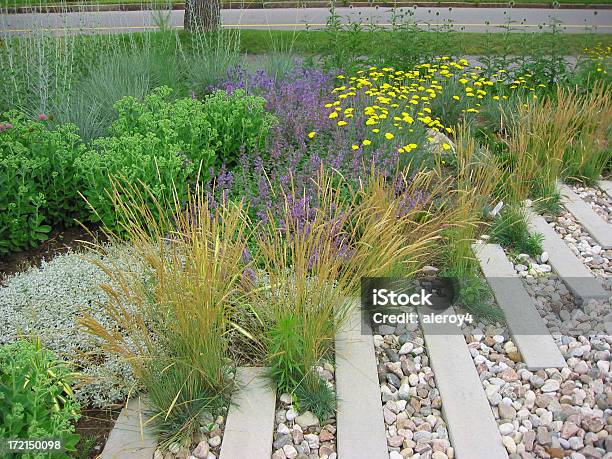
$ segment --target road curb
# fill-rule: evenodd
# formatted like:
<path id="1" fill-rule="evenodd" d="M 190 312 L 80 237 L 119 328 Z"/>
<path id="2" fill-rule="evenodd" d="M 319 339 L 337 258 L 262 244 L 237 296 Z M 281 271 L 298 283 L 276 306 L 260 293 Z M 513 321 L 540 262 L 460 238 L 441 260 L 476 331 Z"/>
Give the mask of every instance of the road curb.
<path id="1" fill-rule="evenodd" d="M 612 9 L 612 4 L 558 4 L 553 7 L 552 3 L 532 3 L 509 6 L 509 3 L 495 2 L 471 3 L 467 2 L 382 2 L 378 3 L 360 2 L 352 2 L 346 7 L 353 8 L 371 7 L 390 8 L 410 8 L 414 7 L 425 8 L 517 8 L 540 9 L 581 9 L 604 10 Z M 148 3 L 133 3 L 129 4 L 105 4 L 97 5 L 77 4 L 43 5 L 0 8 L 2 14 L 60 13 L 71 12 L 137 11 L 142 11 L 160 9 L 167 9 L 167 5 L 155 5 Z M 326 8 L 330 6 L 330 2 L 322 1 L 308 1 L 308 3 L 293 1 L 278 1 L 276 2 L 248 3 L 238 2 L 227 2 L 222 5 L 222 9 L 264 9 L 287 8 Z M 173 3 L 170 7 L 174 10 L 184 10 L 184 3 Z"/>

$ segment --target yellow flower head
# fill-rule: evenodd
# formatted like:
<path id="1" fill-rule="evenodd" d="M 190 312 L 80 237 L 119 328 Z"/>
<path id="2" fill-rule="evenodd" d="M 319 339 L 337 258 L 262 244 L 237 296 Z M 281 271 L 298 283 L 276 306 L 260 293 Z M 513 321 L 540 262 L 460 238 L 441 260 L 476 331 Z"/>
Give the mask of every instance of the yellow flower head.
<path id="1" fill-rule="evenodd" d="M 353 144 L 351 148 L 353 149 L 351 150 L 358 150 L 359 148 L 359 146 L 354 144 Z"/>
<path id="2" fill-rule="evenodd" d="M 315 131 L 310 131 L 312 132 L 308 133 L 308 137 L 311 139 L 315 137 L 316 133 Z"/>
<path id="3" fill-rule="evenodd" d="M 362 143 L 365 146 L 367 146 L 371 144 L 371 141 L 368 139 L 364 139 Z"/>
<path id="4" fill-rule="evenodd" d="M 394 134 L 393 134 L 389 132 L 388 132 L 386 133 L 385 134 L 385 138 L 388 140 L 390 140 L 394 138 Z"/>

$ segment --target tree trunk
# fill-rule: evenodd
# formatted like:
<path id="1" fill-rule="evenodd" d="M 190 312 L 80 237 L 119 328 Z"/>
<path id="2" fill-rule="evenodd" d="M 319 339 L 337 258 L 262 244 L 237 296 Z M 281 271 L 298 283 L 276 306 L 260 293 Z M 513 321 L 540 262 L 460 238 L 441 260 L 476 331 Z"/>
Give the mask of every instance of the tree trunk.
<path id="1" fill-rule="evenodd" d="M 184 29 L 189 32 L 200 31 L 213 31 L 218 29 L 220 25 L 220 0 L 185 0 Z"/>

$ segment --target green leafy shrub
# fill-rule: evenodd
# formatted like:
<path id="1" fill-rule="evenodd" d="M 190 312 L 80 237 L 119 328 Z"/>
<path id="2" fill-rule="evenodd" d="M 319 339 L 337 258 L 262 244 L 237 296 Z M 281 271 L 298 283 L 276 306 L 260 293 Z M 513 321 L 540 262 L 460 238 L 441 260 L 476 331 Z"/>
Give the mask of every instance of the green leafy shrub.
<path id="1" fill-rule="evenodd" d="M 539 234 L 530 235 L 525 215 L 519 207 L 514 206 L 510 206 L 503 211 L 494 221 L 491 227 L 491 233 L 493 242 L 499 243 L 503 246 L 514 250 L 521 253 L 526 253 L 534 257 L 542 253 L 542 244 L 543 236 Z"/>
<path id="2" fill-rule="evenodd" d="M 0 161 L 0 254 L 35 246 L 42 241 L 46 240 L 52 224 L 71 225 L 75 219 L 84 216 L 85 206 L 77 191 L 80 187 L 80 179 L 74 167 L 74 161 L 83 154 L 84 147 L 74 125 L 62 125 L 49 129 L 45 122 L 30 120 L 12 110 L 0 117 Z"/>
<path id="3" fill-rule="evenodd" d="M 156 89 L 141 102 L 131 97 L 121 99 L 115 106 L 119 113 L 119 118 L 113 125 L 111 134 L 117 137 L 139 133 L 144 136 L 152 133 L 165 144 L 177 146 L 189 159 L 198 165 L 202 162 L 202 173 L 207 175 L 210 167 L 224 163 L 230 165 L 235 164 L 243 150 L 249 151 L 255 148 L 263 148 L 268 131 L 276 119 L 264 110 L 265 99 L 259 97 L 247 96 L 242 89 L 229 94 L 224 91 L 217 91 L 202 100 L 187 98 L 171 100 L 172 90 L 167 87 L 161 87 Z"/>
<path id="4" fill-rule="evenodd" d="M 480 272 L 471 272 L 457 277 L 458 287 L 458 293 L 457 302 L 477 317 L 486 321 L 499 322 L 503 322 L 504 318 L 503 314 L 499 307 L 495 304 L 492 291 Z M 451 271 L 448 275 L 454 275 Z"/>
<path id="5" fill-rule="evenodd" d="M 172 89 L 165 87 L 158 87 L 141 101 L 133 97 L 125 97 L 114 105 L 119 115 L 110 131 L 110 136 L 94 140 L 92 147 L 77 163 L 77 169 L 84 183 L 83 194 L 95 212 L 91 217 L 91 221 L 102 221 L 109 229 L 121 231 L 116 211 L 116 204 L 111 196 L 123 193 L 122 188 L 147 187 L 148 206 L 159 219 L 158 204 L 170 203 L 174 201 L 172 194 L 175 187 L 180 202 L 184 202 L 189 186 L 199 180 L 204 183 L 208 181 L 212 169 L 218 165 L 235 163 L 242 152 L 263 147 L 266 136 L 275 119 L 264 110 L 264 99 L 245 95 L 244 91 L 237 91 L 231 94 L 219 90 L 202 101 L 190 98 L 171 99 Z"/>
<path id="6" fill-rule="evenodd" d="M 159 219 L 159 213 L 155 201 L 162 203 L 169 203 L 173 201 L 173 191 L 174 185 L 180 199 L 184 201 L 187 191 L 187 184 L 194 167 L 182 154 L 179 146 L 175 144 L 166 144 L 152 133 L 145 136 L 137 133 L 130 135 L 102 138 L 93 142 L 94 149 L 87 151 L 76 163 L 77 170 L 83 181 L 83 195 L 94 211 L 89 218 L 93 221 L 101 221 L 107 228 L 120 231 L 120 222 L 116 208 L 114 193 L 124 194 L 125 187 L 142 189 L 146 185 L 147 204 Z"/>
<path id="7" fill-rule="evenodd" d="M 80 437 L 75 432 L 74 424 L 79 418 L 80 405 L 75 400 L 71 389 L 72 375 L 65 364 L 57 360 L 53 353 L 41 347 L 40 341 L 30 342 L 21 341 L 0 346 L 0 439 L 45 439 L 60 438 L 63 442 L 63 447 L 68 451 L 74 451 Z M 63 453 L 51 454 L 28 454 L 19 457 L 33 458 L 38 457 L 66 457 Z"/>

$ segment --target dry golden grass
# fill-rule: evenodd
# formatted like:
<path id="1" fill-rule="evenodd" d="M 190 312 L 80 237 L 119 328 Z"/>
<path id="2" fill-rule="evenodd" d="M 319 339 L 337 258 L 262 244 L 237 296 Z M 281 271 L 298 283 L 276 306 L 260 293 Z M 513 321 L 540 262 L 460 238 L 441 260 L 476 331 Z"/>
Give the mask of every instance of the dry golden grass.
<path id="1" fill-rule="evenodd" d="M 248 221 L 244 208 L 238 204 L 227 204 L 211 209 L 203 191 L 198 188 L 190 195 L 185 209 L 177 199 L 171 208 L 164 208 L 157 202 L 157 209 L 150 209 L 145 203 L 153 197 L 138 190 L 147 188 L 126 185 L 114 180 L 113 196 L 117 197 L 115 204 L 123 219 L 123 227 L 137 262 L 142 264 L 148 276 L 143 279 L 118 266 L 101 265 L 112 281 L 102 287 L 109 298 L 105 306 L 110 326 L 86 315 L 80 323 L 101 340 L 106 351 L 121 355 L 130 365 L 147 393 L 155 413 L 152 419 L 153 425 L 159 430 L 163 444 L 189 437 L 199 426 L 199 417 L 203 411 L 214 411 L 227 402 L 232 388 L 231 372 L 232 364 L 228 358 L 227 335 L 233 324 L 234 304 L 241 295 L 241 277 L 247 265 L 243 259 L 247 239 Z"/>
<path id="2" fill-rule="evenodd" d="M 612 96 L 603 84 L 596 84 L 592 90 L 583 95 L 579 96 L 573 91 L 560 91 L 559 98 L 569 100 L 573 108 L 573 116 L 577 134 L 572 142 L 565 150 L 563 175 L 569 180 L 591 184 L 598 179 L 607 163 L 612 159 L 612 147 L 610 143 L 612 131 Z"/>

